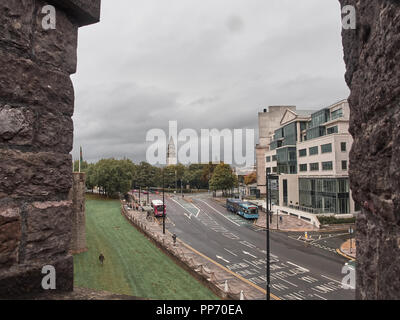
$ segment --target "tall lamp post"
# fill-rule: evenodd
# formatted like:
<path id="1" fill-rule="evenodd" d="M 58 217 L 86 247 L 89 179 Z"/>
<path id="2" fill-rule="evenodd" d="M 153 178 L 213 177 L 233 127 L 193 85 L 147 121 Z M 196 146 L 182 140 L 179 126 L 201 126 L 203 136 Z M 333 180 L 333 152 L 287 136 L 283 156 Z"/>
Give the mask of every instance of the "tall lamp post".
<path id="1" fill-rule="evenodd" d="M 163 203 L 163 233 L 165 236 L 165 204 L 164 187 L 164 167 L 162 170 L 162 187 Z"/>
<path id="2" fill-rule="evenodd" d="M 270 227 L 270 222 L 269 218 L 270 212 L 269 204 L 270 196 L 270 184 L 269 177 L 270 175 L 267 171 L 266 178 L 266 215 L 267 213 L 266 222 L 267 226 L 266 235 L 267 241 L 266 245 L 267 249 L 267 300 L 270 300 L 270 233 L 269 235 Z"/>

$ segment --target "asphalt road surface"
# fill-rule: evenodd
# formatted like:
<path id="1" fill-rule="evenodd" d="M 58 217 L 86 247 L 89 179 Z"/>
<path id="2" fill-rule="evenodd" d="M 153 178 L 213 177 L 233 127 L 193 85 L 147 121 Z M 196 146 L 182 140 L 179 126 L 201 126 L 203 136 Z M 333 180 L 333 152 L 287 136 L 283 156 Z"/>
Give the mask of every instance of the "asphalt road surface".
<path id="1" fill-rule="evenodd" d="M 191 201 L 186 201 L 190 198 L 182 199 L 180 195 L 166 197 L 167 229 L 193 248 L 263 289 L 266 289 L 266 231 L 253 225 L 254 223 L 228 211 L 225 207 L 205 195 L 190 196 Z M 293 234 L 270 231 L 271 261 L 271 294 L 285 300 L 351 300 L 355 298 L 354 288 L 342 289 L 342 279 L 349 274 L 348 269 L 342 272 L 347 259 L 339 255 L 331 248 L 324 246 L 311 245 L 300 240 Z M 151 194 L 150 199 L 163 199 L 160 195 Z M 142 195 L 142 199 L 146 199 L 148 195 Z"/>

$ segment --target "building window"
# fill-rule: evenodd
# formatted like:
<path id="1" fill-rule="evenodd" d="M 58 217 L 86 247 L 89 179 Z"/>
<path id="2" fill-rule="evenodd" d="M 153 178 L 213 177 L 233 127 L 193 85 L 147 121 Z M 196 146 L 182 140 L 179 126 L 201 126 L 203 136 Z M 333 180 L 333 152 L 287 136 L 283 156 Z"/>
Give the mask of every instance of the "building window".
<path id="1" fill-rule="evenodd" d="M 347 146 L 346 142 L 341 142 L 341 150 L 342 152 L 346 152 L 347 150 Z"/>
<path id="2" fill-rule="evenodd" d="M 272 161 L 277 161 L 277 156 L 275 155 L 272 156 Z"/>
<path id="3" fill-rule="evenodd" d="M 310 157 L 312 155 L 317 155 L 318 153 L 318 147 L 316 146 L 314 147 L 310 147 L 309 149 L 309 153 Z"/>
<path id="4" fill-rule="evenodd" d="M 326 145 L 321 145 L 321 153 L 328 153 L 332 152 L 332 144 L 324 144 Z"/>
<path id="5" fill-rule="evenodd" d="M 303 149 L 299 150 L 299 157 L 303 157 L 307 156 L 307 149 Z"/>
<path id="6" fill-rule="evenodd" d="M 269 173 L 271 173 L 271 168 L 269 166 L 267 169 L 266 167 L 266 172 Z"/>
<path id="7" fill-rule="evenodd" d="M 300 164 L 299 167 L 300 172 L 306 172 L 307 170 L 307 164 Z"/>
<path id="8" fill-rule="evenodd" d="M 310 171 L 319 171 L 319 163 L 311 163 L 310 166 Z"/>
<path id="9" fill-rule="evenodd" d="M 269 156 L 266 157 L 266 162 L 271 162 L 271 157 Z"/>
<path id="10" fill-rule="evenodd" d="M 338 132 L 338 126 L 334 126 L 334 127 L 327 128 L 327 134 L 339 133 Z"/>
<path id="11" fill-rule="evenodd" d="M 273 173 L 277 173 L 277 167 L 273 167 Z"/>
<path id="12" fill-rule="evenodd" d="M 333 170 L 333 162 L 331 161 L 327 162 L 322 162 L 322 170 L 326 171 L 331 170 Z"/>
<path id="13" fill-rule="evenodd" d="M 342 170 L 347 170 L 347 160 L 343 160 L 342 163 Z"/>
<path id="14" fill-rule="evenodd" d="M 331 115 L 331 120 L 335 120 L 335 119 L 343 117 L 343 111 L 342 109 L 338 109 L 338 110 L 332 112 Z"/>

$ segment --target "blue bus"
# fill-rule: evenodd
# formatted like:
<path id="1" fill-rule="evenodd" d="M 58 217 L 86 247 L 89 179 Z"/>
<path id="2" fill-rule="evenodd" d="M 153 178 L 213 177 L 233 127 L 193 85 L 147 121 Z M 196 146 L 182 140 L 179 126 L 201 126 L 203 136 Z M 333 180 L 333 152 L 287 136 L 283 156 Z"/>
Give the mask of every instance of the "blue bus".
<path id="1" fill-rule="evenodd" d="M 248 202 L 244 202 L 238 199 L 227 199 L 226 204 L 228 210 L 237 214 L 247 219 L 258 219 L 258 207 L 255 205 Z"/>

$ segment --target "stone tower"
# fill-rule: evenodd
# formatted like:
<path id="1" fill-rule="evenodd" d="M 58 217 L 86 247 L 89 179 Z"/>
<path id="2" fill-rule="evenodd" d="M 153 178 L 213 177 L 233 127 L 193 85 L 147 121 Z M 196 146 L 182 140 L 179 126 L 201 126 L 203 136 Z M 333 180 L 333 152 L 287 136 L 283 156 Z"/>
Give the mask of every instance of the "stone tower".
<path id="1" fill-rule="evenodd" d="M 170 165 L 176 165 L 177 163 L 176 149 L 174 141 L 172 137 L 171 137 L 169 141 L 169 142 L 167 150 L 167 166 Z"/>

